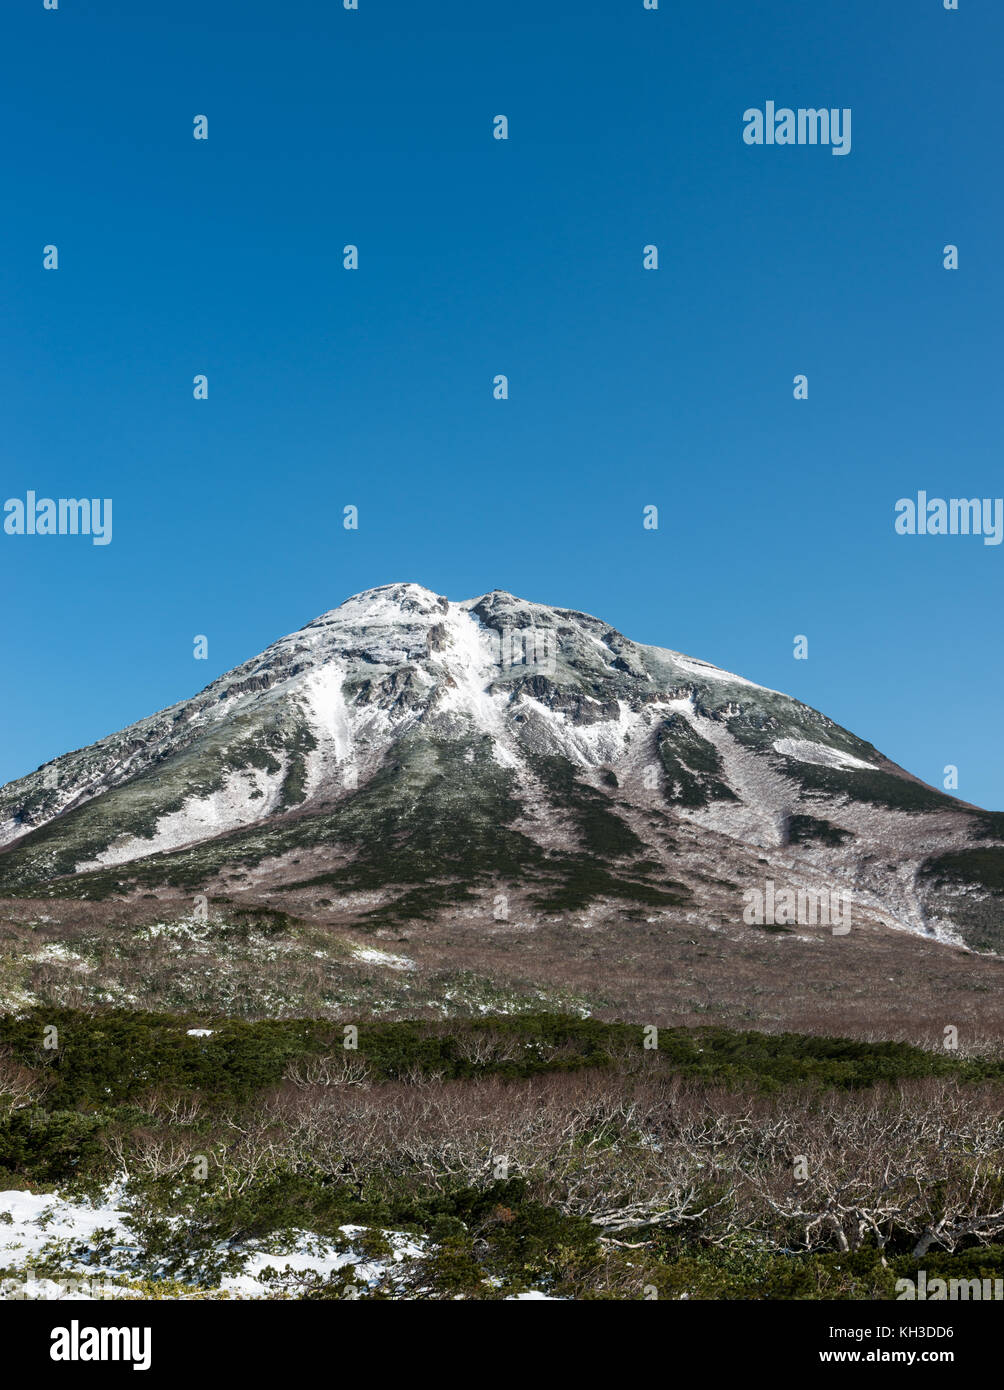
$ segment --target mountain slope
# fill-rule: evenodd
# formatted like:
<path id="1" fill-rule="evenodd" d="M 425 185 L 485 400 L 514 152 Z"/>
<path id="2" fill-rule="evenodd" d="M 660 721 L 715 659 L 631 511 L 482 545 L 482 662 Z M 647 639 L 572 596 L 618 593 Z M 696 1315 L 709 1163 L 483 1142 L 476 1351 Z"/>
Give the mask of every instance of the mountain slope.
<path id="1" fill-rule="evenodd" d="M 918 782 L 862 740 L 802 703 L 674 651 L 636 644 L 592 616 L 531 603 L 499 591 L 458 604 L 414 584 L 394 584 L 357 595 L 212 683 L 202 693 L 0 789 L 0 896 L 118 897 L 152 892 L 282 894 L 299 909 L 324 902 L 354 924 L 416 921 L 459 912 L 490 921 L 517 909 L 530 919 L 591 911 L 712 913 L 716 919 L 742 921 L 743 893 L 771 879 L 812 890 L 852 893 L 856 908 L 880 923 L 988 950 L 1000 950 L 1004 868 L 1004 823 Z"/>

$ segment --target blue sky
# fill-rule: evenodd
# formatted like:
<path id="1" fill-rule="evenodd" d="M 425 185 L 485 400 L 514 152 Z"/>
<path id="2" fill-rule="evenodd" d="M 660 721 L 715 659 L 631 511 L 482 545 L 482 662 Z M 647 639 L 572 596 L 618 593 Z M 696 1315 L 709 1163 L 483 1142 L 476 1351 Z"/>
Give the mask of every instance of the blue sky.
<path id="1" fill-rule="evenodd" d="M 0 536 L 6 658 L 0 671 L 0 781 L 177 701 L 357 590 L 406 578 L 461 599 L 495 588 L 601 615 L 632 637 L 696 655 L 807 700 L 933 784 L 955 763 L 963 799 L 1002 808 L 1000 593 L 1004 550 L 972 537 L 896 536 L 893 506 L 900 496 L 1000 496 L 1004 311 L 999 78 L 1004 6 L 985 0 L 818 4 L 663 3 L 651 13 L 637 0 L 361 0 L 357 13 L 325 0 L 281 6 L 259 0 L 61 0 L 58 12 L 20 0 L 0 20 L 6 211 L 1 223 L 3 500 L 26 495 L 112 497 L 114 541 L 101 548 L 80 537 Z M 742 113 L 766 103 L 852 108 L 852 151 L 744 145 Z M 360 270 L 342 269 L 344 244 L 360 246 Z M 645 244 L 660 246 L 659 271 L 641 269 Z M 59 245 L 59 271 L 42 271 L 44 245 Z M 944 244 L 960 246 L 959 271 L 942 268 Z M 644 505 L 660 507 L 659 531 L 642 530 Z M 194 115 L 209 116 L 209 141 L 192 140 Z M 209 636 L 209 661 L 193 661 L 194 635 Z M 359 506 L 359 532 L 342 528 L 344 505 Z M 495 374 L 509 376 L 510 399 L 492 399 Z M 793 400 L 794 374 L 808 375 L 809 400 Z M 193 400 L 193 376 L 205 372 L 210 399 Z M 509 141 L 491 138 L 498 113 L 509 116 Z M 793 660 L 794 635 L 809 637 L 809 660 Z"/>

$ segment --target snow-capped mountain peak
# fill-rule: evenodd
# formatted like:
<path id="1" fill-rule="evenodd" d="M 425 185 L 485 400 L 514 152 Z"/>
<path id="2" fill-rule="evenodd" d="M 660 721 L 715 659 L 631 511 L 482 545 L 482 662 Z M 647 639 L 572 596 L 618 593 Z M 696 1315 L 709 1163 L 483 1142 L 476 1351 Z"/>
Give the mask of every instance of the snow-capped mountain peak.
<path id="1" fill-rule="evenodd" d="M 241 871 L 268 860 L 280 879 L 307 854 L 314 864 L 352 862 L 346 873 L 393 893 L 393 875 L 449 874 L 456 843 L 476 843 L 484 871 L 525 858 L 532 878 L 551 875 L 557 853 L 573 878 L 576 855 L 634 852 L 647 866 L 668 861 L 655 829 L 668 817 L 697 854 L 728 843 L 757 857 L 793 854 L 855 885 L 901 926 L 959 934 L 941 907 L 934 913 L 923 866 L 973 835 L 973 810 L 916 781 L 865 742 L 794 699 L 671 649 L 636 643 L 590 614 L 525 600 L 500 589 L 458 601 L 404 581 L 355 594 L 183 701 L 0 788 L 0 892 L 134 891 L 142 883 L 216 881 L 228 862 Z M 646 879 L 627 887 L 614 876 L 604 892 L 659 893 Z M 385 866 L 363 875 L 357 865 L 372 858 Z"/>

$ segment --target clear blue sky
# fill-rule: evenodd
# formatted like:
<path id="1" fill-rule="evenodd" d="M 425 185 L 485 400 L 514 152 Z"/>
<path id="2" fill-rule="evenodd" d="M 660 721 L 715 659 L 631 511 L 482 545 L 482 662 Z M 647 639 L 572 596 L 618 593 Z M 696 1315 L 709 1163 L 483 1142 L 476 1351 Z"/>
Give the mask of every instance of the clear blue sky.
<path id="1" fill-rule="evenodd" d="M 1000 0 L 963 0 L 956 14 L 936 0 L 764 3 L 615 0 L 362 0 L 356 13 L 331 0 L 59 0 L 9 0 L 0 19 L 5 211 L 0 223 L 3 461 L 0 497 L 113 497 L 114 541 L 0 535 L 5 660 L 0 671 L 0 781 L 177 701 L 357 590 L 406 578 L 461 599 L 495 588 L 600 614 L 633 638 L 688 651 L 814 704 L 923 778 L 940 785 L 944 764 L 958 764 L 963 798 L 1003 808 L 1001 548 L 970 538 L 897 537 L 892 512 L 898 497 L 1001 495 L 1004 298 Z M 771 99 L 779 105 L 852 108 L 852 151 L 743 145 L 742 112 Z M 660 270 L 642 270 L 642 246 L 659 244 Z M 659 531 L 641 529 L 642 506 L 660 506 Z M 960 270 L 942 269 L 942 246 L 960 245 Z M 494 374 L 510 376 L 510 400 L 492 400 Z M 59 245 L 59 271 L 42 271 L 42 247 Z M 344 271 L 341 250 L 358 243 L 361 269 Z M 209 116 L 209 142 L 192 140 L 194 115 Z M 209 400 L 193 401 L 192 378 L 208 373 Z M 361 509 L 357 534 L 340 524 L 347 503 Z M 192 660 L 194 635 L 208 635 L 210 660 Z M 496 114 L 509 116 L 509 142 L 491 138 Z M 792 659 L 794 635 L 808 635 L 809 661 Z M 809 401 L 792 399 L 797 372 L 809 376 Z"/>

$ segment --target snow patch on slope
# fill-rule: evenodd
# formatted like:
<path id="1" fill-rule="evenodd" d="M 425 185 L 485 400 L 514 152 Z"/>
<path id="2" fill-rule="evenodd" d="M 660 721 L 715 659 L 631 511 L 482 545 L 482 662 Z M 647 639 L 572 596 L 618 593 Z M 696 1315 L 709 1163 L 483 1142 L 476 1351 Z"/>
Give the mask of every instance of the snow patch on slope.
<path id="1" fill-rule="evenodd" d="M 443 686 L 438 703 L 439 711 L 467 716 L 478 729 L 488 734 L 493 739 L 493 750 L 497 761 L 506 766 L 516 766 L 519 761 L 505 745 L 505 712 L 509 696 L 504 692 L 492 696 L 488 688 L 501 675 L 489 640 L 478 620 L 457 603 L 451 603 L 443 621 L 447 636 L 447 649 L 444 654 L 449 664 L 451 683 Z"/>
<path id="2" fill-rule="evenodd" d="M 307 756 L 307 797 L 314 795 L 334 765 L 344 781 L 351 785 L 356 763 L 353 730 L 343 690 L 345 668 L 339 664 L 328 662 L 310 673 L 305 680 L 305 700 L 308 716 L 317 745 Z"/>
<path id="3" fill-rule="evenodd" d="M 808 740 L 781 739 L 772 744 L 775 750 L 784 755 L 806 763 L 842 770 L 864 769 L 875 770 L 875 765 L 852 756 L 840 750 Z"/>
<path id="4" fill-rule="evenodd" d="M 4 846 L 35 828 L 9 817 L 8 819 L 0 823 L 0 847 Z"/>
<path id="5" fill-rule="evenodd" d="M 401 971 L 411 971 L 416 969 L 416 963 L 410 958 L 371 947 L 356 947 L 352 953 L 354 959 L 367 963 L 374 964 Z"/>
<path id="6" fill-rule="evenodd" d="M 688 657 L 678 653 L 669 652 L 674 664 L 691 674 L 703 679 L 742 686 L 772 694 L 780 693 L 698 659 Z"/>
<path id="7" fill-rule="evenodd" d="M 631 710 L 627 704 L 618 701 L 618 714 L 616 718 L 597 721 L 589 724 L 575 724 L 565 712 L 553 710 L 531 696 L 523 695 L 518 706 L 522 711 L 529 712 L 546 727 L 556 749 L 581 766 L 591 768 L 619 761 L 638 730 L 648 728 L 657 706 L 651 705 L 639 710 Z"/>
<path id="8" fill-rule="evenodd" d="M 179 810 L 171 812 L 158 819 L 152 839 L 128 835 L 114 842 L 92 860 L 76 865 L 75 872 L 85 872 L 127 863 L 133 860 L 173 849 L 253 823 L 267 815 L 277 799 L 285 777 L 285 767 L 273 774 L 256 767 L 235 773 L 221 789 L 203 797 L 190 797 Z"/>

